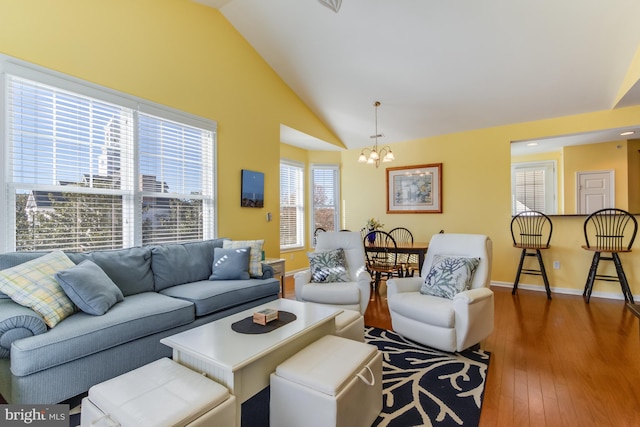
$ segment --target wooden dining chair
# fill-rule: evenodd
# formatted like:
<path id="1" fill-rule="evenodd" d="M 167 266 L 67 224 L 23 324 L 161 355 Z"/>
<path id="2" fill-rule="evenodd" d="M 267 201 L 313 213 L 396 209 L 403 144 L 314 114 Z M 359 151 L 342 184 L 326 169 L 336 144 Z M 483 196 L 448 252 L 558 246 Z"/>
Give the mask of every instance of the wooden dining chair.
<path id="1" fill-rule="evenodd" d="M 523 211 L 513 217 L 511 224 L 511 233 L 514 247 L 521 249 L 521 255 L 515 280 L 512 291 L 512 295 L 516 294 L 521 274 L 537 275 L 542 277 L 546 290 L 547 298 L 551 300 L 551 294 L 550 287 L 543 260 L 541 254 L 542 250 L 549 249 L 553 226 L 549 217 L 543 213 L 538 211 Z M 524 261 L 527 256 L 537 258 L 539 268 L 524 268 Z"/>
<path id="2" fill-rule="evenodd" d="M 638 226 L 636 218 L 628 212 L 621 209 L 609 208 L 596 211 L 588 216 L 583 227 L 584 231 L 585 243 L 581 248 L 594 252 L 591 265 L 583 293 L 586 302 L 589 303 L 590 298 L 595 280 L 610 281 L 615 281 L 619 282 L 626 301 L 633 304 L 634 300 L 620 259 L 619 254 L 630 252 L 637 233 Z M 616 276 L 597 273 L 600 260 L 613 262 L 616 270 Z M 602 256 L 602 253 L 607 253 L 611 256 Z"/>
<path id="3" fill-rule="evenodd" d="M 393 237 L 387 232 L 376 230 L 368 233 L 363 239 L 363 244 L 365 248 L 367 270 L 372 274 L 372 284 L 375 290 L 379 289 L 380 282 L 385 275 L 387 280 L 395 275 L 402 277 L 402 272 L 401 267 L 398 263 L 397 244 Z"/>
<path id="4" fill-rule="evenodd" d="M 413 277 L 415 271 L 419 272 L 418 255 L 416 254 L 410 254 L 398 254 L 398 262 L 401 266 L 402 270 L 402 276 L 407 277 Z M 395 240 L 397 244 L 403 243 L 408 244 L 413 244 L 414 238 L 410 230 L 404 227 L 396 227 L 389 231 L 389 233 Z"/>

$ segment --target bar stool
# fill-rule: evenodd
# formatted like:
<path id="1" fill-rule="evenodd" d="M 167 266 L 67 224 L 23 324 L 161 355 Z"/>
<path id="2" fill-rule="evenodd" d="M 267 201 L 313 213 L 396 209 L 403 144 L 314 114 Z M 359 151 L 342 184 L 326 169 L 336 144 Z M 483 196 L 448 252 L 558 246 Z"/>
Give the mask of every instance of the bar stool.
<path id="1" fill-rule="evenodd" d="M 608 208 L 596 211 L 587 217 L 584 224 L 584 234 L 586 244 L 582 246 L 583 249 L 594 252 L 593 258 L 583 293 L 586 302 L 589 302 L 595 280 L 612 281 L 619 282 L 626 301 L 632 303 L 635 303 L 618 253 L 630 252 L 637 232 L 638 225 L 635 217 L 626 211 L 615 208 Z M 616 271 L 616 276 L 596 273 L 600 260 L 613 261 Z M 608 253 L 612 256 L 602 256 L 601 253 Z"/>
<path id="2" fill-rule="evenodd" d="M 521 249 L 521 255 L 517 273 L 512 290 L 512 295 L 516 294 L 519 281 L 521 274 L 542 276 L 546 290 L 547 298 L 551 300 L 551 293 L 549 283 L 540 250 L 549 249 L 553 226 L 549 217 L 543 213 L 538 211 L 524 211 L 514 216 L 511 222 L 511 233 L 514 247 Z M 538 259 L 539 269 L 523 268 L 525 257 L 534 256 Z"/>

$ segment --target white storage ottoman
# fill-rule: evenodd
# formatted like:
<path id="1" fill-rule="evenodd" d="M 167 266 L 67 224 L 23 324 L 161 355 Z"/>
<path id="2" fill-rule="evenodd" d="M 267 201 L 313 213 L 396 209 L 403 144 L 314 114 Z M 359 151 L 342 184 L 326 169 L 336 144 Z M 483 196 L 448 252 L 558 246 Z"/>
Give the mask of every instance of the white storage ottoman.
<path id="1" fill-rule="evenodd" d="M 362 342 L 364 342 L 364 318 L 360 312 L 353 310 L 342 310 L 344 311 L 335 318 L 336 331 L 336 335 L 342 337 Z"/>
<path id="2" fill-rule="evenodd" d="M 327 335 L 302 350 L 279 365 L 270 378 L 270 427 L 323 427 L 332 426 L 353 427 L 362 426 L 370 427 L 378 416 L 382 408 L 382 355 L 375 346 L 332 335 Z"/>
<path id="3" fill-rule="evenodd" d="M 179 426 L 226 427 L 235 425 L 236 421 L 235 397 L 229 393 L 227 388 L 167 358 L 163 358 L 114 378 L 91 387 L 87 397 L 82 400 L 81 419 L 82 427 L 114 426 L 133 427 L 154 426 L 152 427 Z"/>

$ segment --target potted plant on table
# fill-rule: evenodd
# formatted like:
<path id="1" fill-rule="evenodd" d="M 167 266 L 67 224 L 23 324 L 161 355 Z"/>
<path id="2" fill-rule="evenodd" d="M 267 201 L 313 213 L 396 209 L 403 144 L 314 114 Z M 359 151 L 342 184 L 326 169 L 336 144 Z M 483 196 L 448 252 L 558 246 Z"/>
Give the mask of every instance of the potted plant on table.
<path id="1" fill-rule="evenodd" d="M 365 228 L 367 233 L 367 238 L 370 244 L 372 244 L 375 240 L 375 234 L 368 234 L 374 231 L 378 230 L 384 227 L 384 223 L 383 225 L 377 218 L 368 218 Z"/>

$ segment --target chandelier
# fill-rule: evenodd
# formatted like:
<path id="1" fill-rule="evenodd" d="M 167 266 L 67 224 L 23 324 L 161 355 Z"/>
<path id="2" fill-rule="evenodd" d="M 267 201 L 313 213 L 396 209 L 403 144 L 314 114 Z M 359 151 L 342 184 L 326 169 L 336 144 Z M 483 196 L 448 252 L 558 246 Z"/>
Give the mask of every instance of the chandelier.
<path id="1" fill-rule="evenodd" d="M 358 160 L 359 163 L 365 163 L 374 165 L 378 168 L 381 160 L 384 162 L 392 162 L 395 158 L 389 146 L 385 146 L 379 149 L 378 144 L 378 138 L 384 135 L 378 132 L 378 113 L 377 115 L 378 108 L 381 104 L 378 100 L 373 103 L 375 114 L 375 134 L 369 137 L 376 140 L 372 148 L 365 148 L 362 150 Z"/>

